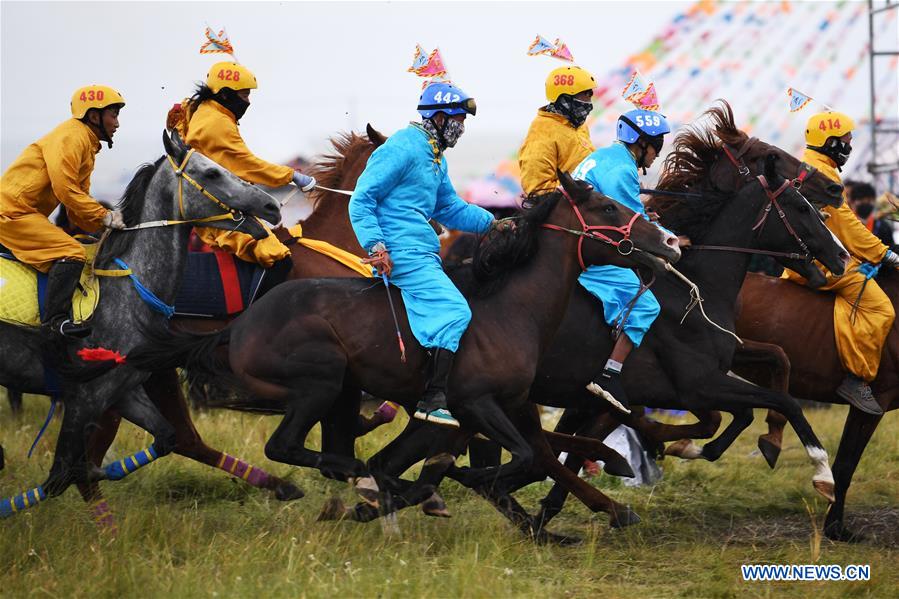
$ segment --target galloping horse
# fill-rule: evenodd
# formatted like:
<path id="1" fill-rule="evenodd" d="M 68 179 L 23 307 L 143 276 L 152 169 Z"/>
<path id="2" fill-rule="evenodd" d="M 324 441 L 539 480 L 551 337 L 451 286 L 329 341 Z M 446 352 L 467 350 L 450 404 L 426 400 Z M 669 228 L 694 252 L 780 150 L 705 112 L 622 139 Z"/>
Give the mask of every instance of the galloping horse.
<path id="1" fill-rule="evenodd" d="M 688 254 L 679 268 L 705 290 L 703 306 L 714 322 L 732 328 L 736 297 L 752 252 L 773 252 L 810 276 L 820 276 L 808 259 L 813 255 L 840 271 L 846 251 L 836 244 L 811 205 L 788 183 L 801 170 L 799 161 L 776 148 L 747 136 L 735 127 L 731 110 L 726 104 L 707 113 L 713 124 L 712 131 L 688 130 L 678 135 L 659 187 L 675 196 L 663 206 L 659 200 L 650 205 L 663 214 L 663 223 L 692 237 L 699 253 L 705 244 L 725 250 L 700 256 Z M 755 388 L 725 376 L 736 340 L 714 329 L 695 309 L 683 320 L 684 307 L 693 301 L 683 283 L 671 275 L 658 278 L 653 288 L 662 305 L 662 314 L 625 368 L 624 379 L 629 396 L 639 405 L 686 408 L 700 412 L 720 407 L 735 412 L 737 417 L 729 435 L 737 435 L 753 405 L 781 404 L 787 409 L 815 464 L 815 487 L 826 496 L 832 491 L 826 454 L 791 397 L 759 392 Z M 606 406 L 583 389 L 611 350 L 612 338 L 598 302 L 578 286 L 551 347 L 542 358 L 530 395 L 531 402 L 579 410 L 567 412 L 558 431 L 589 434 L 594 415 Z M 507 493 L 542 477 L 540 472 L 495 479 L 488 485 L 476 485 L 478 492 L 494 500 L 498 509 L 529 533 L 542 538 L 543 524 L 559 511 L 566 495 L 558 485 L 544 503 L 543 513 L 534 520 Z M 803 182 L 802 189 L 824 203 L 838 203 L 841 188 L 818 173 Z M 399 473 L 422 456 L 401 453 L 414 443 L 396 444 L 393 455 L 376 455 L 371 460 L 391 465 L 390 473 Z M 625 524 L 618 517 L 623 507 L 606 497 L 612 526 Z M 761 214 L 782 214 L 783 224 L 774 222 L 752 229 Z M 368 519 L 362 504 L 349 514 L 354 519 Z M 721 452 L 709 445 L 702 456 L 714 460 Z M 465 484 L 474 484 L 466 472 L 450 474 Z M 571 456 L 568 464 L 576 471 L 583 457 Z M 764 173 L 764 180 L 748 176 L 748 172 Z"/>
<path id="2" fill-rule="evenodd" d="M 93 333 L 87 342 L 125 353 L 143 339 L 141 332 L 157 320 L 164 321 L 167 304 L 175 298 L 186 257 L 189 227 L 168 224 L 203 222 L 220 228 L 239 229 L 260 237 L 266 232 L 249 214 L 278 223 L 281 209 L 271 196 L 244 182 L 205 157 L 184 146 L 178 137 L 162 134 L 166 155 L 151 165 L 143 165 L 130 183 L 119 205 L 129 230 L 111 232 L 100 248 L 95 264 L 110 270 L 122 269 L 132 273 L 132 277 L 109 277 L 102 281 L 102 300 L 92 319 Z M 175 448 L 175 432 L 146 397 L 140 386 L 148 375 L 125 366 L 88 381 L 65 386 L 63 400 L 66 407 L 51 471 L 44 484 L 16 497 L 0 501 L 0 517 L 61 493 L 71 484 L 106 479 L 117 479 Z M 101 369 L 87 365 L 74 355 L 75 344 L 50 349 L 42 340 L 37 329 L 0 322 L 0 344 L 4 358 L 0 367 L 0 385 L 22 391 L 38 393 L 44 392 L 46 356 L 50 355 L 63 376 L 75 380 Z M 144 451 L 100 470 L 87 462 L 85 444 L 88 427 L 113 405 L 121 415 L 153 434 L 155 443 Z"/>
<path id="3" fill-rule="evenodd" d="M 423 470 L 423 483 L 398 497 L 397 505 L 413 505 L 428 497 L 457 452 L 476 430 L 481 430 L 510 450 L 514 459 L 500 471 L 533 461 L 535 438 L 525 439 L 507 417 L 525 403 L 539 356 L 550 341 L 579 274 L 579 264 L 608 263 L 661 265 L 650 254 L 677 259 L 676 239 L 586 185 L 560 173 L 564 191 L 548 194 L 521 218 L 517 232 L 504 252 L 475 261 L 475 273 L 497 270 L 508 276 L 494 293 L 470 298 L 473 316 L 449 382 L 450 407 L 465 426 L 448 444 L 435 447 Z M 396 332 L 387 318 L 388 303 L 380 283 L 352 280 L 290 281 L 277 287 L 220 333 L 209 336 L 175 334 L 131 353 L 129 359 L 134 367 L 150 369 L 175 366 L 190 357 L 189 366 L 218 370 L 211 360 L 218 345 L 228 341 L 228 367 L 251 394 L 242 400 L 241 407 L 269 409 L 274 405 L 286 405 L 286 416 L 265 447 L 267 456 L 277 461 L 315 468 L 332 477 L 368 477 L 368 467 L 345 451 L 338 454 L 304 448 L 304 439 L 313 425 L 358 400 L 359 389 L 413 406 L 423 390 L 424 349 L 414 343 L 405 365 L 384 350 L 395 341 Z M 404 312 L 400 310 L 399 328 L 412 340 Z M 610 228 L 625 238 L 619 241 L 602 234 Z M 390 288 L 395 305 L 402 303 L 399 293 Z M 628 252 L 631 244 L 642 251 Z"/>
<path id="4" fill-rule="evenodd" d="M 739 334 L 780 346 L 789 358 L 789 389 L 795 396 L 826 403 L 847 403 L 834 393 L 841 381 L 843 370 L 835 345 L 832 294 L 818 292 L 785 280 L 758 275 L 750 275 L 746 280 L 740 295 L 742 306 L 736 323 Z M 856 536 L 844 524 L 845 501 L 852 477 L 866 447 L 883 416 L 868 415 L 850 406 L 833 466 L 836 499 L 825 518 L 824 532 L 830 538 L 836 540 L 853 540 Z M 899 326 L 895 322 L 887 338 L 877 377 L 871 384 L 875 397 L 885 412 L 899 408 Z M 769 433 L 765 437 L 772 467 L 777 458 L 783 429 L 783 417 L 772 412 L 768 417 Z M 882 272 L 878 280 L 895 307 L 899 308 L 899 274 L 891 270 Z M 735 371 L 751 380 L 764 381 L 764 374 L 751 367 L 739 368 Z M 777 300 L 776 307 L 770 302 L 775 296 Z"/>

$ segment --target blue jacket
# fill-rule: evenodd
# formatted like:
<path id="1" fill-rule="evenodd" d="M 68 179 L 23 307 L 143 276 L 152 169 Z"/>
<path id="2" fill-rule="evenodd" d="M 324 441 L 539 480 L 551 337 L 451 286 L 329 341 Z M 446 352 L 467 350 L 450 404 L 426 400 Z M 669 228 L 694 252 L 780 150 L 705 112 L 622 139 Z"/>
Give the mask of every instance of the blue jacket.
<path id="1" fill-rule="evenodd" d="M 625 145 L 616 142 L 609 146 L 597 149 L 581 162 L 575 170 L 573 174 L 575 178 L 585 180 L 593 186 L 595 190 L 613 199 L 634 211 L 645 215 L 645 209 L 639 197 L 639 183 L 637 163 Z"/>
<path id="2" fill-rule="evenodd" d="M 440 246 L 438 237 L 427 221 L 432 218 L 448 228 L 478 233 L 486 232 L 494 218 L 488 211 L 466 202 L 458 196 L 448 176 L 446 160 L 437 150 L 428 133 L 416 125 L 411 125 L 392 136 L 371 155 L 365 169 L 359 178 L 349 204 L 349 215 L 353 229 L 362 248 L 369 252 L 377 242 L 383 242 L 390 252 L 412 251 L 439 252 Z"/>

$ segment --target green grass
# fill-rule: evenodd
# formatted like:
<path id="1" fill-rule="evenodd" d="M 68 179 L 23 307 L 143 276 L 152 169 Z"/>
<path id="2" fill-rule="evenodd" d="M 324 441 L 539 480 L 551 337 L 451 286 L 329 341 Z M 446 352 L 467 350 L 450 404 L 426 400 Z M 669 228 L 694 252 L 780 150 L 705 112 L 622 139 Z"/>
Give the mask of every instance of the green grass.
<path id="1" fill-rule="evenodd" d="M 400 537 L 386 537 L 377 521 L 368 524 L 315 522 L 322 503 L 333 494 L 352 502 L 351 489 L 314 473 L 266 461 L 261 448 L 278 419 L 223 412 L 197 415 L 197 426 L 210 444 L 291 479 L 305 489 L 306 498 L 285 504 L 218 471 L 177 456 L 166 457 L 121 482 L 102 484 L 121 529 L 114 541 L 97 532 L 76 490 L 0 523 L 0 596 L 279 597 L 363 596 L 368 597 L 785 597 L 896 597 L 899 586 L 899 445 L 896 414 L 887 415 L 869 447 L 849 492 L 848 523 L 866 530 L 870 538 L 862 544 L 836 544 L 817 536 L 813 521 L 822 522 L 826 507 L 811 487 L 812 469 L 790 428 L 778 468 L 771 472 L 754 449 L 755 438 L 764 428 L 763 414 L 717 464 L 663 460 L 664 480 L 653 488 L 630 489 L 607 475 L 593 480 L 611 496 L 634 507 L 644 522 L 624 530 L 609 530 L 607 514 L 592 514 L 572 501 L 551 529 L 584 537 L 584 544 L 571 548 L 536 546 L 520 537 L 491 506 L 451 481 L 441 487 L 454 518 L 434 520 L 411 508 L 399 515 Z M 0 473 L 0 495 L 7 496 L 44 481 L 58 424 L 54 424 L 31 460 L 24 457 L 49 405 L 45 399 L 27 398 L 24 418 L 14 421 L 4 398 L 0 398 L 0 439 L 7 452 L 7 469 Z M 871 564 L 871 582 L 759 583 L 741 581 L 741 563 Z M 807 412 L 832 457 L 845 419 L 845 408 Z M 125 425 L 110 455 L 121 456 L 148 445 L 146 434 Z M 359 442 L 360 453 L 366 456 L 400 428 L 400 421 Z M 533 511 L 548 485 L 540 484 L 520 492 L 518 498 Z"/>

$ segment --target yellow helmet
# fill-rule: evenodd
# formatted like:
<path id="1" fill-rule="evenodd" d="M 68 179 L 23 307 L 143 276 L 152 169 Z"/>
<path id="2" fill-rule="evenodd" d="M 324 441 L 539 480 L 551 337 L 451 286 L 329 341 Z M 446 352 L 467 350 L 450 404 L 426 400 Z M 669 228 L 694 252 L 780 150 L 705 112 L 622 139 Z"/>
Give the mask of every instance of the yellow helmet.
<path id="1" fill-rule="evenodd" d="M 125 101 L 122 95 L 117 91 L 110 87 L 102 85 L 90 85 L 78 89 L 73 93 L 70 104 L 72 116 L 77 119 L 82 119 L 90 108 L 102 109 L 114 105 L 125 106 Z"/>
<path id="2" fill-rule="evenodd" d="M 575 95 L 584 91 L 593 89 L 596 85 L 594 77 L 588 71 L 576 66 L 567 66 L 554 69 L 548 76 L 545 83 L 547 99 L 551 102 L 555 102 L 561 94 Z"/>
<path id="3" fill-rule="evenodd" d="M 237 91 L 257 88 L 256 76 L 247 68 L 235 62 L 231 62 L 225 61 L 214 64 L 209 70 L 206 83 L 213 93 L 217 93 L 224 88 L 229 88 Z"/>
<path id="4" fill-rule="evenodd" d="M 815 148 L 819 148 L 824 146 L 828 138 L 833 137 L 841 137 L 854 130 L 855 124 L 852 118 L 843 113 L 831 111 L 826 111 L 811 116 L 807 123 L 806 132 L 806 144 L 811 147 Z"/>

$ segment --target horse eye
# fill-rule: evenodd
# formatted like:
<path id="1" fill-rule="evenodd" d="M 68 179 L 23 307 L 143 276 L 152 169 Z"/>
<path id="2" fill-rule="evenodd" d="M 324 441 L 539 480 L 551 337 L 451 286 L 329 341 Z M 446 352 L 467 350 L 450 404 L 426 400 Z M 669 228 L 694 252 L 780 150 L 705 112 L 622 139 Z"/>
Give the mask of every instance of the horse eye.
<path id="1" fill-rule="evenodd" d="M 617 210 L 616 206 L 610 203 L 603 206 L 603 211 L 610 214 L 616 212 Z"/>

